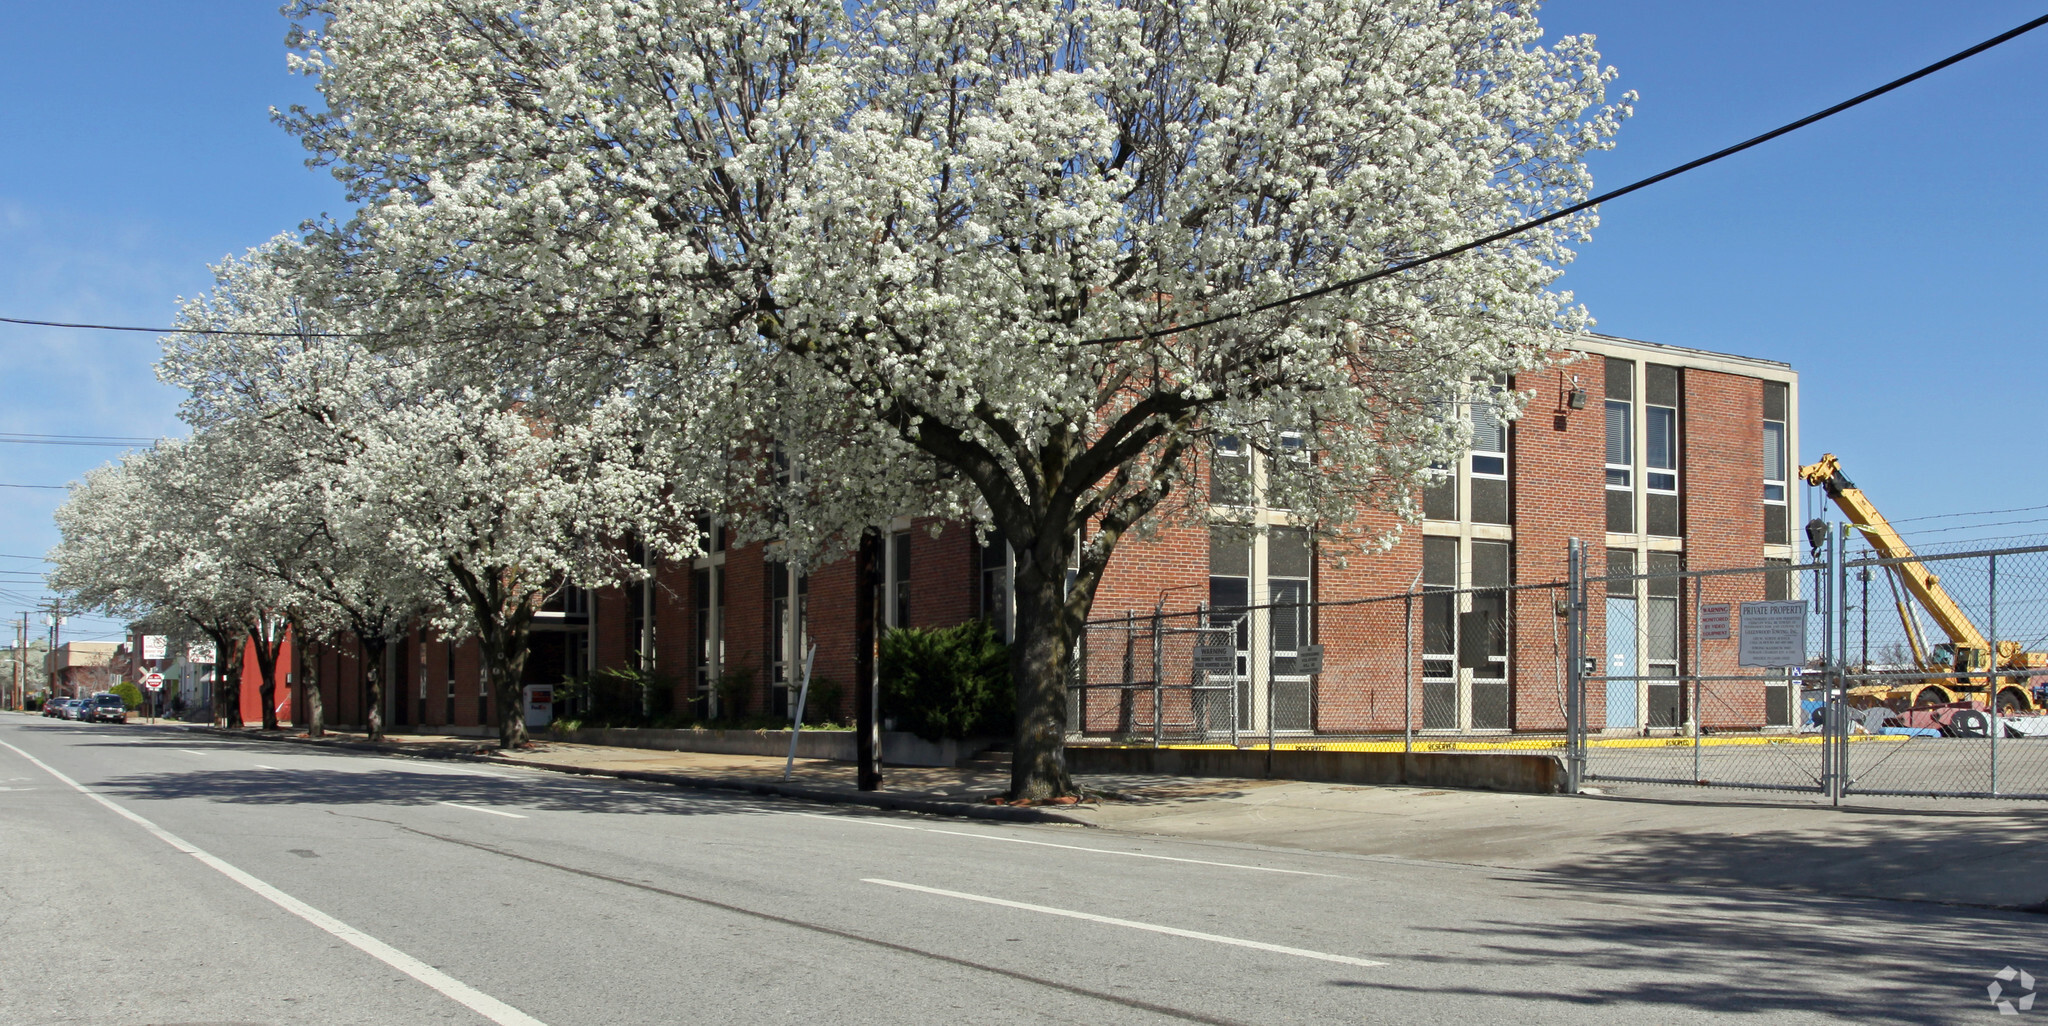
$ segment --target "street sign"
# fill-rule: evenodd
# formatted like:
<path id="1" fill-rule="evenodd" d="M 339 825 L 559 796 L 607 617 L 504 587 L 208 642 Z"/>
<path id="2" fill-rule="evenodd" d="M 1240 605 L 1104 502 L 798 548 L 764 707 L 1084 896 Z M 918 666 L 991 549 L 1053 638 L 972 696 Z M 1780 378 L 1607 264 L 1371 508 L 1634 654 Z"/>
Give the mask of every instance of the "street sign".
<path id="1" fill-rule="evenodd" d="M 144 676 L 143 681 L 145 687 L 151 691 L 159 691 L 164 687 L 165 676 L 159 672 L 150 672 Z"/>
<path id="2" fill-rule="evenodd" d="M 1779 668 L 1803 666 L 1806 662 L 1806 629 L 1809 603 L 1805 600 L 1779 601 L 1745 602 L 1741 604 L 1739 629 L 1738 664 L 1745 667 Z"/>
<path id="3" fill-rule="evenodd" d="M 1704 640 L 1725 640 L 1731 637 L 1731 606 L 1727 603 L 1703 603 L 1700 607 L 1700 637 Z"/>
<path id="4" fill-rule="evenodd" d="M 160 661 L 166 657 L 168 638 L 162 635 L 143 635 L 142 640 L 142 658 L 149 661 Z"/>
<path id="5" fill-rule="evenodd" d="M 212 664 L 216 662 L 216 646 L 210 642 L 196 642 L 188 645 L 186 661 L 193 664 Z"/>
<path id="6" fill-rule="evenodd" d="M 1192 666 L 1194 670 L 1215 673 L 1230 674 L 1235 672 L 1237 654 L 1235 645 L 1196 645 L 1192 651 Z"/>

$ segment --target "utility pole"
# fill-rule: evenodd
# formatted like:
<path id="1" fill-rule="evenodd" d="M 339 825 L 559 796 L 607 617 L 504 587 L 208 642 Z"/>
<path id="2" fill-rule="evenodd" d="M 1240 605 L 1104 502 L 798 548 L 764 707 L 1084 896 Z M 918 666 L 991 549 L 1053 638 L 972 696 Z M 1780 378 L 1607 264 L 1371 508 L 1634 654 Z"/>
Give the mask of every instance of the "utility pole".
<path id="1" fill-rule="evenodd" d="M 56 695 L 58 678 L 57 663 L 62 621 L 60 600 L 52 599 L 50 609 L 50 641 L 47 655 L 48 671 L 46 676 L 52 696 Z"/>

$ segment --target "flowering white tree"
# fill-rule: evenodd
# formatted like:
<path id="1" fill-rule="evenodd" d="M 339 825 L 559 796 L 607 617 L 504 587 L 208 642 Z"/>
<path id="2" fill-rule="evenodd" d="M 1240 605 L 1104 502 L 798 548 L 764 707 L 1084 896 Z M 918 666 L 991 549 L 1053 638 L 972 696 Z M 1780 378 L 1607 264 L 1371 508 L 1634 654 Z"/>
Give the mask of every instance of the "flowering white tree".
<path id="1" fill-rule="evenodd" d="M 204 440 L 170 440 L 88 473 L 54 514 L 62 539 L 51 553 L 50 586 L 78 609 L 100 609 L 115 617 L 182 619 L 215 642 L 218 662 L 213 699 L 215 723 L 241 726 L 240 686 L 244 641 L 265 632 L 278 606 L 278 594 L 234 556 L 220 526 L 228 520 L 235 496 L 222 483 L 233 480 L 235 452 Z M 266 688 L 265 709 L 273 708 Z"/>
<path id="2" fill-rule="evenodd" d="M 204 435 L 239 438 L 248 457 L 232 527 L 232 555 L 284 590 L 303 625 L 345 628 L 358 640 L 372 679 L 366 714 L 371 735 L 381 733 L 381 696 L 391 642 L 425 616 L 451 638 L 475 637 L 481 646 L 486 682 L 497 699 L 502 744 L 525 741 L 520 684 L 531 617 L 555 588 L 615 583 L 644 572 L 622 558 L 624 537 L 640 537 L 652 551 L 684 556 L 695 541 L 676 503 L 697 495 L 664 473 L 685 463 L 645 436 L 635 403 L 584 397 L 576 404 L 543 409 L 505 390 L 452 384 L 442 364 L 394 345 L 365 305 L 314 251 L 284 237 L 216 268 L 216 287 L 183 310 L 180 334 L 167 338 L 161 376 L 191 392 L 182 415 Z"/>
<path id="3" fill-rule="evenodd" d="M 981 520 L 1016 551 L 1018 724 L 1012 794 L 1038 798 L 1066 792 L 1064 664 L 1118 540 L 1169 518 L 1209 515 L 1188 485 L 1219 438 L 1270 448 L 1287 432 L 1314 471 L 1275 479 L 1269 499 L 1327 537 L 1349 534 L 1364 507 L 1413 515 L 1416 484 L 1465 440 L 1439 413 L 1472 384 L 1529 367 L 1583 316 L 1549 286 L 1594 221 L 1584 215 L 1359 287 L 1268 305 L 1484 235 L 1588 194 L 1584 152 L 1605 146 L 1627 107 L 1605 103 L 1609 73 L 1583 37 L 1541 46 L 1534 4 L 1483 0 L 944 0 L 579 3 L 566 0 L 300 0 L 299 59 L 324 92 L 327 109 L 284 118 L 366 205 L 342 238 L 357 279 L 406 332 L 551 396 L 616 385 L 675 412 L 676 433 L 775 446 L 805 469 L 775 500 L 733 504 L 777 513 L 761 527 L 828 545 L 891 513 L 925 513 Z"/>

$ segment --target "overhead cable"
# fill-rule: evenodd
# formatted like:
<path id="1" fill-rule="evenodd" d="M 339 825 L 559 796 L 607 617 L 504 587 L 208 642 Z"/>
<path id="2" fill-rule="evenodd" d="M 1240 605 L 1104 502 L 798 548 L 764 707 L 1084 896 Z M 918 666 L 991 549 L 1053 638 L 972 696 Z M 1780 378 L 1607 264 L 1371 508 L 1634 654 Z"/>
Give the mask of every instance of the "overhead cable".
<path id="1" fill-rule="evenodd" d="M 1832 106 L 1723 149 L 1561 209 L 1453 247 L 1397 263 L 1368 274 L 1326 285 L 1237 311 L 1140 333 L 1083 340 L 1077 345 L 1105 345 L 1125 343 L 1212 326 L 1349 289 L 1495 243 L 1710 164 L 1838 114 L 1890 92 L 2047 24 L 2047 14 L 1915 71 Z"/>

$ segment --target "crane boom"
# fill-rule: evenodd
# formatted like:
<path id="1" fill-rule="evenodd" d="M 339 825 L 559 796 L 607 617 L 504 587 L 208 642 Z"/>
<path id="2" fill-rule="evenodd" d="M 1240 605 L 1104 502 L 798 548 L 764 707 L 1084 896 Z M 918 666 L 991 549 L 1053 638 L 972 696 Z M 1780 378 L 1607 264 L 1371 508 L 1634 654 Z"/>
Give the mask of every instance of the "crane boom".
<path id="1" fill-rule="evenodd" d="M 1988 642 L 1916 554 L 1865 495 L 1841 471 L 1838 459 L 1830 452 L 1815 464 L 1799 468 L 1802 480 L 1823 488 L 1828 496 L 1864 534 L 1882 558 L 1901 561 L 1896 568 L 1907 589 L 1931 615 L 1964 659 L 1966 666 L 1977 667 L 1990 655 Z"/>

